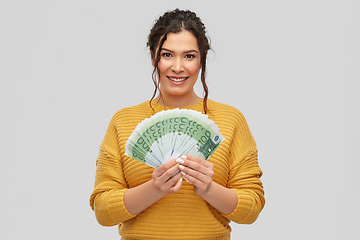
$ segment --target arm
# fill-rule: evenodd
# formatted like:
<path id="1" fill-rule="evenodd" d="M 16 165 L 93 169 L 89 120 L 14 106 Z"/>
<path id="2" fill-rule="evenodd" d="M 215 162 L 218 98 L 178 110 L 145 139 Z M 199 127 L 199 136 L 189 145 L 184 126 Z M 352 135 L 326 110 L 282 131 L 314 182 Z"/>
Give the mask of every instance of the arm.
<path id="1" fill-rule="evenodd" d="M 178 170 L 178 164 L 173 160 L 161 166 L 152 172 L 152 179 L 132 188 L 129 188 L 128 179 L 125 179 L 125 174 L 123 168 L 120 150 L 118 131 L 116 123 L 118 123 L 117 114 L 111 120 L 103 141 L 100 147 L 99 155 L 96 162 L 96 173 L 94 190 L 90 198 L 90 205 L 93 210 L 98 221 L 101 225 L 108 226 L 116 225 L 132 218 L 160 199 L 168 193 L 176 193 L 181 188 L 182 182 L 182 178 L 180 173 L 175 174 Z M 135 167 L 132 171 L 136 171 Z"/>
<path id="2" fill-rule="evenodd" d="M 124 204 L 127 210 L 132 214 L 138 214 L 159 200 L 166 195 L 175 193 L 179 191 L 182 185 L 182 178 L 180 172 L 176 173 L 178 170 L 178 164 L 176 164 L 175 159 L 162 165 L 153 172 L 152 175 L 153 179 L 138 186 L 127 190 L 124 195 Z"/>
<path id="3" fill-rule="evenodd" d="M 191 156 L 187 156 L 187 158 L 177 159 L 180 164 L 179 167 L 184 177 L 194 185 L 194 193 L 201 197 L 227 218 L 235 222 L 240 223 L 249 224 L 254 222 L 261 211 L 265 203 L 264 197 L 264 193 L 260 179 L 262 173 L 257 163 L 257 150 L 253 151 L 242 162 L 235 165 L 229 175 L 229 181 L 226 188 L 212 181 L 214 175 L 213 168 L 213 164 L 203 159 Z"/>
<path id="4" fill-rule="evenodd" d="M 229 180 L 226 186 L 232 189 L 237 193 L 238 197 L 238 204 L 235 210 L 230 214 L 224 216 L 231 220 L 238 223 L 249 224 L 253 223 L 255 221 L 262 210 L 265 204 L 264 192 L 262 183 L 260 179 L 262 175 L 262 172 L 258 165 L 257 150 L 255 149 L 248 153 L 245 158 L 240 161 L 236 161 L 232 167 L 229 176 Z"/>
<path id="5" fill-rule="evenodd" d="M 257 219 L 265 204 L 264 192 L 261 180 L 262 172 L 258 163 L 258 152 L 256 144 L 245 118 L 241 112 L 235 109 L 231 115 L 227 116 L 227 124 L 233 121 L 233 126 L 232 135 L 227 136 L 231 143 L 227 148 L 229 152 L 227 159 L 229 166 L 228 178 L 226 183 L 226 187 L 234 190 L 238 197 L 238 202 L 237 206 L 233 212 L 224 216 L 227 218 L 237 223 L 246 224 L 251 224 Z"/>
<path id="6" fill-rule="evenodd" d="M 183 176 L 194 185 L 194 193 L 201 197 L 221 213 L 226 215 L 231 213 L 236 208 L 238 200 L 236 192 L 231 189 L 222 186 L 212 181 L 214 174 L 214 165 L 206 160 L 196 157 L 187 155 L 185 158 L 184 156 L 176 161 L 182 164 L 178 166 Z"/>
<path id="7" fill-rule="evenodd" d="M 187 168 L 183 168 L 184 177 L 194 184 L 194 192 L 205 199 L 211 205 L 228 219 L 241 224 L 249 224 L 254 222 L 257 218 L 264 206 L 265 202 L 263 187 L 260 179 L 262 172 L 258 165 L 257 148 L 244 116 L 237 110 L 231 109 L 231 111 L 227 111 L 226 118 L 223 119 L 221 128 L 228 134 L 225 137 L 227 141 L 220 145 L 218 154 L 213 156 L 213 162 L 226 162 L 229 168 L 221 168 L 216 170 L 222 172 L 224 178 L 223 184 L 220 185 L 212 181 L 213 175 L 213 167 L 211 163 L 207 161 L 193 160 L 192 156 L 188 156 L 188 160 L 184 159 L 184 166 L 189 166 L 193 169 Z M 183 162 L 178 160 L 179 163 Z"/>
<path id="8" fill-rule="evenodd" d="M 233 212 L 237 205 L 238 200 L 236 192 L 231 189 L 222 186 L 212 181 L 209 190 L 206 194 L 201 195 L 201 197 L 205 200 L 222 214 L 226 215 L 231 213 L 232 212 Z"/>
<path id="9" fill-rule="evenodd" d="M 113 226 L 136 216 L 128 212 L 123 203 L 123 196 L 128 187 L 123 174 L 121 161 L 115 154 L 113 151 L 110 155 L 108 145 L 102 145 L 100 149 L 99 155 L 97 159 L 97 164 L 94 189 L 90 199 L 90 207 L 94 210 L 97 221 L 104 226 Z"/>
<path id="10" fill-rule="evenodd" d="M 157 168 L 152 174 L 153 179 L 133 188 L 128 188 L 125 180 L 123 176 L 122 168 L 119 159 L 109 154 L 101 147 L 99 156 L 97 160 L 97 166 L 95 182 L 95 188 L 90 198 L 90 204 L 99 223 L 104 226 L 113 226 L 132 218 L 147 208 L 167 194 L 176 193 L 181 188 L 182 182 L 182 178 L 180 172 L 175 174 L 178 170 L 178 164 L 173 160 Z"/>

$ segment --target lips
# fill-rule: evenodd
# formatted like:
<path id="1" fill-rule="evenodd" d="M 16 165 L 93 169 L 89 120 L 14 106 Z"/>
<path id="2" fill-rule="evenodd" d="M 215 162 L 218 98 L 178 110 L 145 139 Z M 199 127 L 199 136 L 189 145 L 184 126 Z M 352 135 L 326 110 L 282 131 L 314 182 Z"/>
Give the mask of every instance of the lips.
<path id="1" fill-rule="evenodd" d="M 190 77 L 172 77 L 168 76 L 166 77 L 172 81 L 177 82 L 182 82 L 188 79 Z"/>

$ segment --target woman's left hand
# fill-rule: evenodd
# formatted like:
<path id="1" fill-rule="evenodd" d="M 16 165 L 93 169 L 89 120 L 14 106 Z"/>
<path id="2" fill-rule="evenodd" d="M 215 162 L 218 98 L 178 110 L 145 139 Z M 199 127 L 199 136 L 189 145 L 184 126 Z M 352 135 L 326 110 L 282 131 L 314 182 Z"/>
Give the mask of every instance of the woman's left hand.
<path id="1" fill-rule="evenodd" d="M 179 168 L 184 177 L 185 178 L 194 185 L 194 193 L 199 196 L 202 197 L 206 196 L 210 188 L 214 174 L 214 165 L 210 162 L 200 158 L 188 155 L 183 155 L 182 157 L 177 159 L 176 162 L 180 163 Z"/>

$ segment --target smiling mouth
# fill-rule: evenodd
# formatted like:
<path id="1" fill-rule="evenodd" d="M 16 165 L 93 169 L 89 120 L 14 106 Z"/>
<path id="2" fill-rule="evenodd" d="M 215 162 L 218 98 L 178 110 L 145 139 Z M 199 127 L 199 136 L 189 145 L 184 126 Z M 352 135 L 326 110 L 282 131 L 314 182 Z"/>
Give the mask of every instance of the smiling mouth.
<path id="1" fill-rule="evenodd" d="M 180 78 L 175 78 L 167 76 L 167 78 L 171 80 L 172 81 L 178 82 L 182 82 L 188 79 L 188 77 Z"/>

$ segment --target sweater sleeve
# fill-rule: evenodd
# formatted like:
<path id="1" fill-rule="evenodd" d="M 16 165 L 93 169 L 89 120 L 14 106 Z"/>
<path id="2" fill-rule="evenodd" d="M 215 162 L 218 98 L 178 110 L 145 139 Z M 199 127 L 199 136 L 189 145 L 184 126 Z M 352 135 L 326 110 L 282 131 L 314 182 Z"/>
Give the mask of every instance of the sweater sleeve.
<path id="1" fill-rule="evenodd" d="M 130 214 L 125 207 L 123 201 L 124 192 L 128 189 L 128 185 L 124 176 L 123 169 L 120 157 L 120 151 L 118 137 L 114 117 L 110 123 L 104 139 L 100 147 L 99 155 L 96 162 L 96 172 L 94 190 L 90 198 L 90 207 L 94 210 L 97 221 L 104 226 L 114 226 L 134 217 L 135 215 Z"/>
<path id="2" fill-rule="evenodd" d="M 262 172 L 258 164 L 258 151 L 255 142 L 244 117 L 241 113 L 238 113 L 232 141 L 230 148 L 230 166 L 229 179 L 226 187 L 233 189 L 237 193 L 238 199 L 238 204 L 234 211 L 228 215 L 223 215 L 227 218 L 237 223 L 246 224 L 252 224 L 257 218 L 264 206 L 265 202 L 263 186 L 260 177 L 262 176 Z"/>

